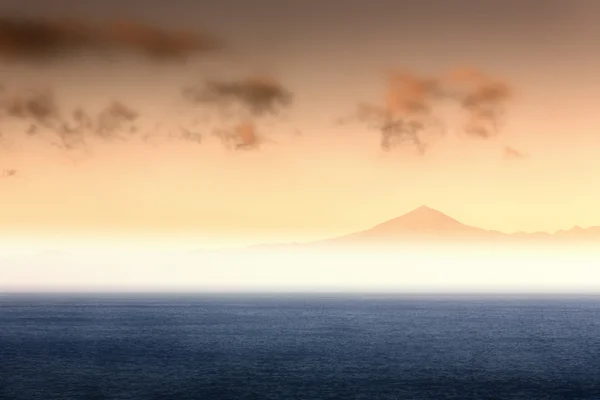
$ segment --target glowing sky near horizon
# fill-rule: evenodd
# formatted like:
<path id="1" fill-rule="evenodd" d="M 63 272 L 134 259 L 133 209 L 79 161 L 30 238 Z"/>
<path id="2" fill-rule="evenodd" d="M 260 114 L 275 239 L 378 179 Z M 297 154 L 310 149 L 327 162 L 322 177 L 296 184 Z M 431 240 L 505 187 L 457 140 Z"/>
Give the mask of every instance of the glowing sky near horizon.
<path id="1" fill-rule="evenodd" d="M 0 233 L 6 237 L 18 234 L 22 237 L 51 235 L 137 237 L 208 237 L 212 240 L 258 242 L 280 237 L 288 240 L 329 237 L 362 230 L 426 204 L 470 225 L 507 232 L 568 229 L 574 225 L 600 225 L 600 156 L 600 113 L 600 57 L 594 49 L 599 32 L 600 4 L 594 1 L 382 1 L 287 2 L 270 0 L 242 1 L 169 2 L 165 0 L 108 1 L 46 0 L 5 1 L 0 4 L 0 17 L 58 17 L 143 20 L 161 27 L 181 27 L 207 32 L 229 43 L 232 49 L 222 56 L 203 56 L 186 64 L 154 63 L 133 57 L 109 64 L 89 58 L 41 65 L 0 63 L 0 81 L 13 86 L 54 88 L 62 104 L 98 108 L 113 98 L 132 105 L 141 112 L 140 129 L 152 129 L 158 122 L 174 126 L 195 116 L 178 95 L 182 87 L 208 76 L 242 77 L 254 74 L 273 75 L 294 93 L 294 101 L 285 118 L 264 129 L 275 142 L 252 152 L 226 151 L 214 137 L 200 144 L 178 141 L 114 143 L 94 146 L 90 154 L 65 154 L 30 137 L 0 150 L 0 168 L 16 168 L 18 175 L 0 181 Z M 359 102 L 382 100 L 384 71 L 401 67 L 434 76 L 456 66 L 471 66 L 504 78 L 516 91 L 508 106 L 506 122 L 497 138 L 484 140 L 452 134 L 441 139 L 422 157 L 409 147 L 382 152 L 377 133 L 359 124 L 340 126 L 334 122 L 352 111 Z M 519 159 L 504 159 L 502 151 L 506 145 L 530 155 Z M 1 131 L 18 129 L 3 120 Z"/>
<path id="2" fill-rule="evenodd" d="M 401 251 L 358 251 L 354 249 L 298 252 L 208 253 L 134 247 L 104 247 L 87 245 L 79 248 L 70 247 L 68 252 L 49 251 L 27 256 L 0 259 L 0 292 L 33 291 L 121 292 L 125 291 L 158 292 L 205 291 L 212 292 L 296 292 L 300 291 L 385 292 L 466 292 L 484 293 L 495 292 L 562 293 L 600 293 L 600 282 L 598 249 L 592 246 L 575 248 L 561 247 L 530 248 L 524 247 L 485 248 L 474 249 L 470 246 L 405 249 Z"/>

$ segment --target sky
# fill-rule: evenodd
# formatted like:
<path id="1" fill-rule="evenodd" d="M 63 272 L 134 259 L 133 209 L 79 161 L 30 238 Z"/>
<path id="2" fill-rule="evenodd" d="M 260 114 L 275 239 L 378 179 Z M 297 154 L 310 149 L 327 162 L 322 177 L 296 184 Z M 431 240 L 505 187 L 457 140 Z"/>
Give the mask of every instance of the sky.
<path id="1" fill-rule="evenodd" d="M 5 88 L 1 95 L 0 138 L 0 233 L 7 237 L 157 237 L 248 242 L 325 238 L 365 229 L 424 204 L 441 211 L 466 224 L 507 232 L 546 231 L 600 225 L 600 156 L 600 113 L 600 57 L 594 49 L 599 32 L 600 3 L 593 1 L 433 1 L 327 1 L 323 2 L 114 0 L 92 2 L 77 0 L 3 0 L 0 4 L 0 80 Z M 398 116 L 442 119 L 444 129 L 424 128 L 420 139 L 387 146 L 381 130 L 365 121 L 360 106 L 371 105 L 376 121 L 379 110 Z M 32 93 L 49 93 L 59 111 L 47 117 L 17 109 Z M 85 138 L 85 144 L 65 143 L 64 118 L 72 125 L 91 115 L 77 138 Z M 67 21 L 48 25 L 55 41 L 22 39 L 47 21 Z M 404 109 L 406 98 L 423 106 L 421 114 Z M 481 93 L 490 95 L 479 103 L 466 101 Z M 211 87 L 213 98 L 202 97 Z"/>

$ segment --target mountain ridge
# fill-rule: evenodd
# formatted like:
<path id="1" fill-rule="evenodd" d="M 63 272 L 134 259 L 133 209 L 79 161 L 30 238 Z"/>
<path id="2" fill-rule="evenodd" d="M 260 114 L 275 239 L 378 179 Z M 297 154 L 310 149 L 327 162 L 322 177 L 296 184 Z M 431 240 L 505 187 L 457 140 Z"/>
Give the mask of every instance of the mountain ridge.
<path id="1" fill-rule="evenodd" d="M 397 244 L 416 241 L 430 241 L 434 239 L 440 242 L 469 241 L 509 241 L 514 242 L 582 240 L 600 240 L 600 226 L 592 226 L 584 229 L 578 226 L 565 230 L 559 230 L 552 233 L 548 232 L 524 232 L 508 233 L 467 225 L 435 209 L 422 205 L 400 216 L 382 222 L 364 230 L 336 237 L 316 241 L 301 243 L 285 243 L 261 244 L 248 247 L 254 249 L 314 246 L 369 244 Z"/>

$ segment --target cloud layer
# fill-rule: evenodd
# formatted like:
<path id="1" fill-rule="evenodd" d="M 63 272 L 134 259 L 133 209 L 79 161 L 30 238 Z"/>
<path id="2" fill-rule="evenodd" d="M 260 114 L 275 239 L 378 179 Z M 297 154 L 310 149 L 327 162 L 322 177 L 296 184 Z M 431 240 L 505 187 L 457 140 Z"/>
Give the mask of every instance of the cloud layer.
<path id="1" fill-rule="evenodd" d="M 0 23 L 0 57 L 7 59 L 38 62 L 65 58 L 77 55 L 92 54 L 106 56 L 112 56 L 119 53 L 129 53 L 142 55 L 151 60 L 184 60 L 193 55 L 206 54 L 222 49 L 222 43 L 212 36 L 181 30 L 169 30 L 156 27 L 142 22 L 127 20 L 94 23 L 89 21 L 63 19 L 59 20 L 41 19 L 17 19 L 1 18 Z"/>
<path id="2" fill-rule="evenodd" d="M 413 146 L 423 155 L 431 145 L 432 137 L 446 133 L 449 123 L 437 112 L 440 105 L 450 102 L 460 110 L 461 130 L 470 136 L 486 139 L 495 136 L 499 131 L 512 91 L 508 84 L 475 68 L 459 68 L 434 76 L 427 76 L 408 70 L 393 70 L 387 74 L 385 90 L 378 103 L 360 103 L 353 117 L 380 133 L 380 147 L 386 150 L 403 145 Z M 210 35 L 160 28 L 138 21 L 119 21 L 97 22 L 68 19 L 18 19 L 0 18 L 0 59 L 30 61 L 64 60 L 74 56 L 93 54 L 110 57 L 119 54 L 137 54 L 154 61 L 182 61 L 194 55 L 204 55 L 224 49 L 222 43 Z M 207 134 L 217 137 L 228 149 L 256 149 L 269 140 L 265 134 L 266 118 L 281 118 L 282 112 L 293 107 L 294 92 L 271 76 L 250 76 L 245 78 L 229 80 L 203 78 L 200 83 L 184 87 L 180 93 L 197 114 L 210 114 L 219 121 L 213 126 L 176 121 L 176 134 L 170 131 L 167 136 L 202 144 Z M 117 100 L 95 113 L 80 107 L 70 110 L 62 109 L 53 91 L 49 89 L 11 92 L 0 87 L 0 114 L 4 120 L 19 121 L 23 127 L 11 130 L 13 135 L 40 136 L 40 132 L 53 133 L 52 144 L 68 151 L 88 144 L 91 138 L 107 140 L 149 136 L 148 132 L 142 132 L 137 124 L 141 116 L 136 108 Z M 524 155 L 508 147 L 504 152 L 506 158 L 519 158 Z"/>

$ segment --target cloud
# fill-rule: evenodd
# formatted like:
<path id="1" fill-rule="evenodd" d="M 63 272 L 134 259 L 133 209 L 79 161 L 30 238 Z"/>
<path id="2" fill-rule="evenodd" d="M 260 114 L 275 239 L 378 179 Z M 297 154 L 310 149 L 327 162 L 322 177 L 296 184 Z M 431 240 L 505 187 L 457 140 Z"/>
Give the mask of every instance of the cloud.
<path id="1" fill-rule="evenodd" d="M 409 71 L 396 71 L 389 74 L 388 79 L 388 85 L 386 95 L 386 103 L 387 109 L 393 113 L 406 116 L 431 113 L 432 103 L 439 94 L 439 82 L 434 78 L 424 77 L 416 75 Z"/>
<path id="2" fill-rule="evenodd" d="M 125 139 L 138 133 L 137 128 L 134 124 L 138 119 L 140 115 L 138 111 L 127 105 L 119 101 L 113 101 L 94 116 L 89 113 L 79 106 L 71 112 L 71 121 L 61 120 L 61 124 L 54 128 L 54 131 L 58 136 L 60 143 L 53 143 L 60 148 L 68 150 L 85 145 L 89 137 L 97 137 L 104 140 L 119 139 Z M 125 137 L 123 133 L 129 133 Z"/>
<path id="3" fill-rule="evenodd" d="M 63 149 L 71 149 L 84 145 L 88 136 L 94 136 L 104 139 L 122 138 L 122 133 L 127 132 L 131 134 L 137 133 L 134 123 L 141 115 L 131 107 L 119 101 L 113 101 L 94 116 L 80 107 L 76 108 L 69 113 L 63 112 L 53 91 L 49 89 L 39 89 L 14 93 L 6 90 L 0 92 L 0 114 L 5 119 L 24 122 L 28 127 L 20 130 L 16 128 L 10 129 L 14 137 L 22 134 L 33 136 L 42 131 L 54 134 L 59 141 L 50 143 Z"/>
<path id="4" fill-rule="evenodd" d="M 116 100 L 96 114 L 80 107 L 73 110 L 61 109 L 52 91 L 0 93 L 0 111 L 6 118 L 26 124 L 26 128 L 14 129 L 10 133 L 14 135 L 26 134 L 46 137 L 50 132 L 53 136 L 49 143 L 67 151 L 89 144 L 90 139 L 122 139 L 137 136 L 145 140 L 155 135 L 198 143 L 202 143 L 207 132 L 216 136 L 228 147 L 235 149 L 256 149 L 266 141 L 263 134 L 257 133 L 269 125 L 258 126 L 268 117 L 281 118 L 280 113 L 291 105 L 292 93 L 274 78 L 267 76 L 252 76 L 244 79 L 234 80 L 205 79 L 201 84 L 182 89 L 182 94 L 189 104 L 203 107 L 205 112 L 213 113 L 216 121 L 211 121 L 212 126 L 178 120 L 173 127 L 168 127 L 156 133 L 139 132 L 137 122 L 140 116 L 137 110 Z M 224 50 L 224 44 L 212 36 L 187 31 L 163 29 L 140 22 L 128 20 L 102 22 L 76 19 L 18 19 L 0 18 L 0 59 L 38 63 L 65 59 L 80 56 L 95 55 L 105 57 L 110 60 L 116 54 L 138 54 L 152 60 L 167 60 L 182 61 L 193 55 L 202 55 Z"/>
<path id="5" fill-rule="evenodd" d="M 229 121 L 238 119 L 238 123 L 232 128 L 217 127 L 213 132 L 228 148 L 239 149 L 257 149 L 263 143 L 267 141 L 263 136 L 258 134 L 260 120 L 266 117 L 280 117 L 281 111 L 291 106 L 293 97 L 291 92 L 275 79 L 268 77 L 250 77 L 245 79 L 228 81 L 212 80 L 206 80 L 200 85 L 187 87 L 181 90 L 183 97 L 191 104 L 195 106 L 207 106 Z"/>
<path id="6" fill-rule="evenodd" d="M 264 77 L 251 77 L 246 79 L 234 81 L 229 81 L 207 80 L 200 86 L 192 86 L 183 89 L 182 93 L 186 99 L 195 104 L 212 104 L 222 108 L 227 108 L 236 103 L 255 116 L 263 116 L 269 114 L 276 115 L 282 109 L 291 105 L 292 97 L 291 92 L 275 79 Z"/>
<path id="7" fill-rule="evenodd" d="M 469 135 L 484 138 L 489 138 L 498 132 L 501 119 L 504 113 L 506 103 L 511 97 L 511 90 L 507 84 L 475 69 L 456 69 L 440 76 L 422 76 L 407 70 L 394 71 L 388 74 L 384 96 L 379 104 L 361 103 L 352 117 L 372 129 L 376 129 L 380 134 L 380 146 L 385 150 L 404 144 L 413 145 L 422 155 L 428 149 L 433 134 L 445 134 L 448 123 L 436 112 L 437 107 L 449 102 L 459 105 L 460 109 L 466 112 L 462 129 Z"/>
<path id="8" fill-rule="evenodd" d="M 0 18 L 0 59 L 30 62 L 41 62 L 58 60 L 87 55 L 100 55 L 109 59 L 118 54 L 138 54 L 153 60 L 183 60 L 195 54 L 206 54 L 224 49 L 221 42 L 210 36 L 191 32 L 162 29 L 136 21 L 123 21 L 95 22 L 71 19 L 20 19 Z M 234 149 L 256 149 L 267 141 L 261 132 L 267 126 L 265 118 L 281 118 L 281 112 L 292 105 L 292 93 L 274 78 L 267 76 L 252 76 L 244 79 L 234 80 L 205 79 L 201 84 L 182 89 L 182 94 L 189 103 L 222 117 L 213 127 L 180 121 L 175 122 L 175 129 L 163 129 L 158 135 L 202 144 L 206 131 L 218 137 L 227 147 Z M 51 134 L 50 144 L 67 151 L 88 145 L 91 139 L 122 139 L 138 136 L 144 140 L 150 137 L 150 132 L 139 133 L 137 123 L 140 116 L 139 111 L 116 100 L 97 113 L 93 113 L 81 107 L 71 110 L 60 107 L 53 91 L 47 90 L 7 92 L 0 87 L 0 111 L 6 118 L 26 125 L 10 131 L 12 135 L 34 135 L 46 138 Z"/>
<path id="9" fill-rule="evenodd" d="M 60 120 L 60 111 L 53 91 L 46 89 L 42 89 L 19 94 L 11 94 L 5 91 L 0 96 L 0 109 L 4 112 L 6 116 L 21 119 L 25 119 L 29 120 L 33 123 L 45 126 L 51 126 Z"/>
<path id="10" fill-rule="evenodd" d="M 16 169 L 10 168 L 4 168 L 0 174 L 0 178 L 10 178 L 16 176 L 18 171 Z"/>
<path id="11" fill-rule="evenodd" d="M 123 132 L 127 123 L 132 123 L 139 118 L 139 113 L 132 108 L 119 101 L 114 101 L 100 112 L 96 119 L 96 125 L 94 132 L 99 136 L 106 138 L 112 137 L 119 132 Z M 130 126 L 129 131 L 135 134 L 135 127 Z"/>
<path id="12" fill-rule="evenodd" d="M 69 150 L 85 145 L 86 141 L 86 135 L 94 130 L 94 122 L 93 117 L 88 114 L 85 110 L 80 107 L 77 107 L 71 112 L 72 124 L 68 121 L 62 120 L 60 125 L 54 130 L 60 141 L 59 143 L 52 143 L 58 147 Z"/>
<path id="13" fill-rule="evenodd" d="M 504 146 L 503 151 L 504 158 L 508 160 L 521 159 L 529 157 L 529 154 L 526 153 L 509 146 Z"/>
<path id="14" fill-rule="evenodd" d="M 45 61 L 92 53 L 105 56 L 110 56 L 116 53 L 135 53 L 156 61 L 163 60 L 182 61 L 194 55 L 211 53 L 223 48 L 222 43 L 214 37 L 189 31 L 164 29 L 140 22 L 127 20 L 93 23 L 88 21 L 68 19 L 55 20 L 47 19 L 17 19 L 1 18 L 0 23 L 0 57 L 12 60 L 29 61 Z"/>
<path id="15" fill-rule="evenodd" d="M 230 129 L 217 129 L 214 134 L 219 137 L 226 147 L 236 150 L 251 150 L 259 148 L 261 144 L 265 143 L 267 140 L 258 133 L 255 124 L 251 121 L 246 121 L 236 125 Z"/>
<path id="16" fill-rule="evenodd" d="M 359 122 L 364 123 L 371 129 L 376 129 L 380 134 L 380 144 L 382 149 L 389 150 L 399 145 L 406 144 L 413 145 L 422 155 L 427 150 L 429 135 L 434 132 L 444 134 L 444 127 L 441 121 L 433 113 L 434 104 L 443 96 L 437 79 L 418 75 L 406 70 L 402 71 L 395 71 L 388 74 L 385 94 L 383 104 L 360 103 L 354 116 Z"/>
<path id="17" fill-rule="evenodd" d="M 480 71 L 468 68 L 453 70 L 446 77 L 450 88 L 446 89 L 447 95 L 458 100 L 463 109 L 467 112 L 467 116 L 464 129 L 467 134 L 484 138 L 489 138 L 498 133 L 501 118 L 504 114 L 506 104 L 512 97 L 512 90 L 507 84 Z"/>
<path id="18" fill-rule="evenodd" d="M 15 93 L 4 88 L 0 93 L 0 115 L 2 122 L 17 121 L 24 122 L 27 128 L 19 127 L 12 127 L 9 129 L 3 129 L 3 133 L 0 137 L 2 139 L 14 138 L 20 135 L 33 136 L 37 136 L 40 132 L 40 127 L 55 132 L 62 126 L 62 118 L 61 111 L 54 92 L 50 89 L 25 90 Z"/>
<path id="19" fill-rule="evenodd" d="M 199 132 L 195 129 L 183 127 L 179 126 L 179 136 L 177 136 L 183 140 L 199 143 L 200 145 L 203 141 L 203 134 Z"/>
<path id="20" fill-rule="evenodd" d="M 49 90 L 12 91 L 4 90 L 0 95 L 0 116 L 22 124 L 10 130 L 13 137 L 37 135 L 41 139 L 49 139 L 49 144 L 63 150 L 80 149 L 90 144 L 95 139 L 108 140 L 119 139 L 124 140 L 138 137 L 143 140 L 148 138 L 149 133 L 139 131 L 137 124 L 141 114 L 136 109 L 120 101 L 114 100 L 97 112 L 93 113 L 81 107 L 77 107 L 71 110 L 62 109 L 53 91 Z M 228 122 L 226 127 L 220 126 L 215 127 L 212 132 L 226 147 L 235 150 L 247 150 L 258 149 L 263 144 L 270 141 L 260 131 L 257 125 L 268 108 L 273 113 L 277 113 L 276 105 L 257 95 L 258 100 L 251 96 L 252 101 L 243 100 L 248 113 L 239 115 L 237 123 L 234 118 Z M 209 131 L 208 120 L 197 117 L 190 123 L 176 122 L 175 130 L 163 126 L 159 134 L 165 138 L 183 140 L 200 144 L 204 137 L 203 130 Z M 256 116 L 255 108 L 260 106 L 262 111 Z"/>

